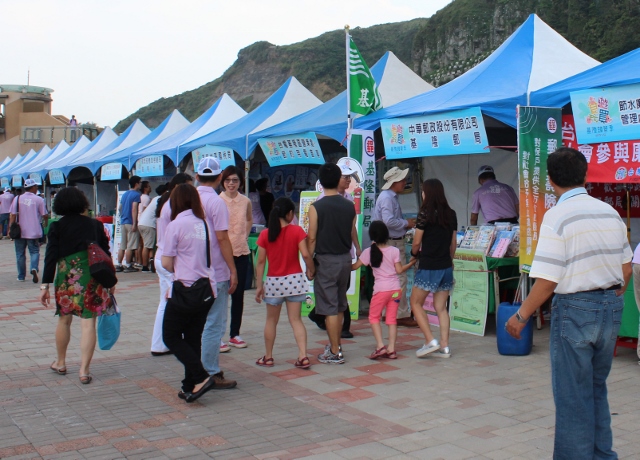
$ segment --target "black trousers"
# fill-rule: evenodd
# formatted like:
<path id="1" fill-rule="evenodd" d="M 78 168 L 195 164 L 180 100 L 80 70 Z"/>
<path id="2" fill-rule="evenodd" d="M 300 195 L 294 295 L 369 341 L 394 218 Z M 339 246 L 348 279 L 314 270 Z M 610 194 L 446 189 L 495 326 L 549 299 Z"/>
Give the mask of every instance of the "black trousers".
<path id="1" fill-rule="evenodd" d="M 249 263 L 249 255 L 241 255 L 243 256 L 234 257 L 234 261 L 237 272 L 238 280 L 238 284 L 235 291 L 231 296 L 230 319 L 230 338 L 240 335 L 240 331 L 244 306 L 244 295 Z"/>
<path id="2" fill-rule="evenodd" d="M 182 382 L 182 391 L 187 392 L 192 392 L 195 385 L 201 383 L 209 377 L 201 362 L 201 343 L 202 335 L 208 313 L 208 309 L 201 310 L 193 314 L 188 314 L 178 309 L 169 298 L 166 306 L 163 319 L 163 342 L 183 365 L 185 369 L 185 376 Z"/>

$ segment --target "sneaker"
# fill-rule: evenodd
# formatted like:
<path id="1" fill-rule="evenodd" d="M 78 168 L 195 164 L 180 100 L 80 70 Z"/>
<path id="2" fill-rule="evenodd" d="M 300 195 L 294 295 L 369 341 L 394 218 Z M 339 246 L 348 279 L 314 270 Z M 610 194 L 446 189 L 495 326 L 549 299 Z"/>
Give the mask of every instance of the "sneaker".
<path id="1" fill-rule="evenodd" d="M 141 269 L 143 268 L 142 264 L 136 262 L 132 264 L 134 268 Z"/>
<path id="2" fill-rule="evenodd" d="M 214 380 L 214 384 L 213 389 L 230 389 L 236 387 L 237 383 L 235 380 L 225 379 L 222 370 L 220 372 L 211 376 Z"/>
<path id="3" fill-rule="evenodd" d="M 38 273 L 36 269 L 32 269 L 31 271 L 32 279 L 33 283 L 38 283 L 39 279 L 38 277 Z"/>
<path id="4" fill-rule="evenodd" d="M 19 279 L 18 277 L 17 281 L 22 282 L 26 281 L 23 279 Z"/>
<path id="5" fill-rule="evenodd" d="M 154 259 L 150 260 L 149 265 L 150 270 L 152 273 L 156 273 L 155 264 Z"/>
<path id="6" fill-rule="evenodd" d="M 123 272 L 123 270 L 124 270 L 122 265 L 116 265 L 115 270 L 117 272 Z"/>
<path id="7" fill-rule="evenodd" d="M 138 272 L 138 269 L 133 266 L 134 265 L 130 265 L 126 267 L 122 270 L 125 274 L 126 273 Z"/>
<path id="8" fill-rule="evenodd" d="M 230 339 L 228 344 L 231 346 L 238 348 L 245 348 L 247 347 L 247 343 L 238 335 Z"/>
<path id="9" fill-rule="evenodd" d="M 141 272 L 146 273 L 151 273 L 151 269 L 150 271 L 149 267 L 143 266 L 141 270 Z"/>
<path id="10" fill-rule="evenodd" d="M 426 344 L 423 345 L 420 349 L 416 351 L 416 357 L 421 358 L 440 349 L 440 347 L 439 343 L 437 339 L 433 339 L 430 343 Z"/>
<path id="11" fill-rule="evenodd" d="M 433 354 L 434 357 L 447 358 L 449 358 L 451 355 L 450 348 L 448 347 L 444 347 L 442 348 L 441 348 Z"/>
<path id="12" fill-rule="evenodd" d="M 220 353 L 225 353 L 230 351 L 231 347 L 227 344 L 223 342 L 221 342 L 220 347 Z"/>
<path id="13" fill-rule="evenodd" d="M 324 352 L 318 355 L 318 359 L 320 363 L 327 364 L 343 364 L 345 361 L 343 356 L 340 356 L 340 352 L 337 354 L 331 353 L 330 346 L 326 346 Z"/>

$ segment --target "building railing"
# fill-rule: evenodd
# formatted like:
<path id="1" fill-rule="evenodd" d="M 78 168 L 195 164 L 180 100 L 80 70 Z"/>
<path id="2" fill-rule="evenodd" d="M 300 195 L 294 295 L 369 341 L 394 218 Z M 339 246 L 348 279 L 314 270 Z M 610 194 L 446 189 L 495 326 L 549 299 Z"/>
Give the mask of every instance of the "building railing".
<path id="1" fill-rule="evenodd" d="M 66 126 L 31 126 L 22 128 L 20 139 L 21 143 L 39 143 L 56 144 L 63 140 L 69 144 L 73 143 L 83 135 L 90 140 L 95 139 L 99 133 L 98 129 L 94 127 L 88 127 L 80 126 L 76 127 Z"/>

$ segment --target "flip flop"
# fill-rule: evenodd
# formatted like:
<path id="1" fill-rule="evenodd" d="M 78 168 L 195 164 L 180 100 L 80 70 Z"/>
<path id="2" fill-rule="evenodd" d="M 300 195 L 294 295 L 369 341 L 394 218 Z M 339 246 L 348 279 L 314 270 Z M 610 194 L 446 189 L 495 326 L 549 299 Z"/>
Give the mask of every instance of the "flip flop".
<path id="1" fill-rule="evenodd" d="M 79 379 L 82 384 L 89 384 L 91 383 L 93 378 L 91 374 L 86 374 L 88 375 L 83 375 L 79 376 Z"/>
<path id="2" fill-rule="evenodd" d="M 52 371 L 60 375 L 66 375 L 67 371 L 66 365 L 65 367 L 58 368 L 54 367 L 55 361 L 51 364 L 50 368 Z"/>
<path id="3" fill-rule="evenodd" d="M 294 364 L 296 368 L 305 369 L 309 369 L 311 365 L 310 361 L 309 361 L 308 357 L 304 357 L 304 358 L 300 360 L 301 359 L 296 360 L 295 364 Z"/>
<path id="4" fill-rule="evenodd" d="M 378 359 L 379 358 L 384 358 L 388 355 L 386 346 L 382 346 L 381 348 L 375 350 L 372 354 L 368 356 L 369 359 L 374 360 Z"/>
<path id="5" fill-rule="evenodd" d="M 272 358 L 266 358 L 266 356 L 262 356 L 264 357 L 259 358 L 256 362 L 257 365 L 265 367 L 273 367 L 274 365 L 274 359 Z"/>

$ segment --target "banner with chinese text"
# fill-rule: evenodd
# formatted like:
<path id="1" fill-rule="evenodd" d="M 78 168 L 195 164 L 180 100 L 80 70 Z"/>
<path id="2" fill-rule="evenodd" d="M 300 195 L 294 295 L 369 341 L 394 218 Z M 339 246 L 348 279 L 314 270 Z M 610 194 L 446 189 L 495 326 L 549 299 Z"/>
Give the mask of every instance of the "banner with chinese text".
<path id="1" fill-rule="evenodd" d="M 118 180 L 122 178 L 122 163 L 108 163 L 101 167 L 101 181 L 108 180 Z"/>
<path id="2" fill-rule="evenodd" d="M 263 138 L 257 140 L 270 166 L 275 166 L 287 164 L 324 164 L 324 158 L 314 131 L 292 135 Z"/>
<path id="3" fill-rule="evenodd" d="M 41 184 L 42 186 L 42 178 L 39 173 L 31 173 L 30 175 L 29 173 L 29 178 L 35 181 L 36 184 L 40 186 Z"/>
<path id="4" fill-rule="evenodd" d="M 376 173 L 375 150 L 374 132 L 367 130 L 352 130 L 349 147 L 349 154 L 362 165 L 364 176 L 362 183 L 362 227 L 361 242 L 364 248 L 370 246 L 370 241 L 368 233 L 375 205 L 376 193 Z"/>
<path id="5" fill-rule="evenodd" d="M 192 155 L 194 170 L 197 174 L 197 167 L 202 158 L 208 157 L 212 157 L 217 159 L 220 165 L 223 170 L 227 167 L 235 164 L 234 150 L 228 147 L 210 145 L 206 145 L 193 151 Z"/>
<path id="6" fill-rule="evenodd" d="M 155 177 L 164 175 L 164 155 L 151 155 L 138 159 L 135 164 L 136 175 L 143 177 Z"/>
<path id="7" fill-rule="evenodd" d="M 482 336 L 484 335 L 488 310 L 488 298 L 489 292 L 487 260 L 484 254 L 473 250 L 457 249 L 453 259 L 454 269 L 455 286 L 451 293 L 449 313 L 451 330 L 459 331 Z"/>
<path id="8" fill-rule="evenodd" d="M 421 116 L 381 120 L 381 126 L 386 156 L 387 160 L 431 156 L 489 153 L 487 136 L 480 107 Z"/>
<path id="9" fill-rule="evenodd" d="M 520 262 L 521 270 L 529 273 L 537 245 L 540 225 L 545 212 L 556 204 L 556 198 L 548 179 L 546 162 L 548 155 L 562 145 L 561 109 L 550 108 L 518 106 L 518 153 L 520 213 Z"/>
<path id="10" fill-rule="evenodd" d="M 61 170 L 57 169 L 55 169 L 48 172 L 50 184 L 55 185 L 60 185 L 65 184 L 65 180 L 64 175 Z"/>
<path id="11" fill-rule="evenodd" d="M 22 187 L 22 180 L 23 182 L 22 176 L 18 175 L 14 175 L 12 178 L 12 187 L 17 188 Z"/>
<path id="12" fill-rule="evenodd" d="M 10 188 L 10 182 L 8 178 L 4 177 L 0 179 L 0 186 L 3 190 L 6 188 Z"/>
<path id="13" fill-rule="evenodd" d="M 572 110 L 575 120 L 576 133 L 578 141 L 582 144 L 640 139 L 640 84 L 629 85 L 583 90 L 570 93 Z"/>

